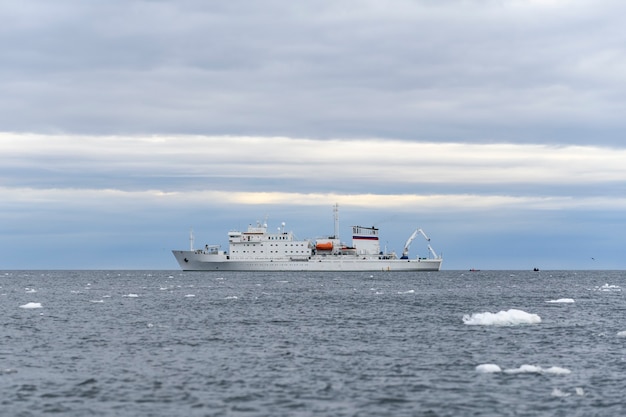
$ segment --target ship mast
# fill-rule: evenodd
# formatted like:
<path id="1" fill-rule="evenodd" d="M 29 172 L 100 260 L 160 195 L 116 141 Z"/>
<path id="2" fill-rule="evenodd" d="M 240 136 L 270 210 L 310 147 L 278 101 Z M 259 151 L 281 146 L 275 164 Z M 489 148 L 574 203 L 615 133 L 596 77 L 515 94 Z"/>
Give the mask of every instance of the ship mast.
<path id="1" fill-rule="evenodd" d="M 334 238 L 339 241 L 339 222 L 338 207 L 338 203 L 334 203 L 336 204 L 333 206 L 334 218 Z"/>
<path id="2" fill-rule="evenodd" d="M 194 251 L 194 239 L 193 230 L 194 229 L 190 228 L 190 234 L 189 238 L 190 242 L 190 251 Z"/>

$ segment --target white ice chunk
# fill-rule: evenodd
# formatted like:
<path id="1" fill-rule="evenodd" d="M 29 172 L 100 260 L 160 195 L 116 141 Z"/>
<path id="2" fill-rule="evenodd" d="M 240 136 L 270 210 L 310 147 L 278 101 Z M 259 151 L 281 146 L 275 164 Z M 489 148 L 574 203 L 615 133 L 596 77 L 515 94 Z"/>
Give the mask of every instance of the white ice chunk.
<path id="1" fill-rule="evenodd" d="M 511 374 L 528 373 L 546 374 L 559 375 L 566 375 L 572 373 L 569 369 L 558 367 L 553 366 L 549 368 L 545 369 L 539 366 L 533 365 L 524 364 L 518 368 L 511 369 L 507 369 L 503 372 Z"/>
<path id="2" fill-rule="evenodd" d="M 476 367 L 476 371 L 480 373 L 497 373 L 502 371 L 500 367 L 498 365 L 494 364 L 482 364 L 477 366 Z"/>
<path id="3" fill-rule="evenodd" d="M 30 302 L 23 305 L 19 306 L 20 308 L 27 309 L 35 309 L 42 308 L 42 303 Z"/>
<path id="4" fill-rule="evenodd" d="M 507 311 L 501 311 L 497 313 L 483 312 L 485 313 L 475 313 L 471 315 L 463 315 L 463 322 L 468 325 L 483 325 L 506 326 L 525 324 L 535 324 L 541 322 L 541 318 L 536 314 L 530 314 L 524 311 L 515 309 L 511 309 Z"/>
<path id="5" fill-rule="evenodd" d="M 551 394 L 554 397 L 567 397 L 571 395 L 571 394 L 564 392 L 558 388 L 554 388 Z"/>

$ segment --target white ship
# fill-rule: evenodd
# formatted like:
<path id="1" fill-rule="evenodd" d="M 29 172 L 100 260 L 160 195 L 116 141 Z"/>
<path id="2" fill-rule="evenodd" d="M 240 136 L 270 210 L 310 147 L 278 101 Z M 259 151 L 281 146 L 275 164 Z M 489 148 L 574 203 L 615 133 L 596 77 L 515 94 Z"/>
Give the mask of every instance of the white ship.
<path id="1" fill-rule="evenodd" d="M 352 226 L 352 246 L 340 242 L 338 234 L 338 206 L 334 205 L 334 235 L 326 238 L 298 240 L 292 232 L 286 232 L 284 222 L 275 234 L 268 231 L 267 222 L 249 225 L 246 232 L 232 231 L 228 233 L 229 251 L 222 251 L 219 245 L 206 245 L 201 249 L 194 249 L 193 232 L 190 236 L 190 250 L 176 250 L 172 251 L 181 268 L 186 271 L 439 271 L 443 259 L 427 244 L 428 256 L 409 259 L 408 255 L 410 245 L 419 234 L 429 242 L 428 236 L 419 228 L 414 231 L 405 243 L 402 254 L 399 258 L 394 252 L 386 253 L 380 250 L 378 227 Z"/>

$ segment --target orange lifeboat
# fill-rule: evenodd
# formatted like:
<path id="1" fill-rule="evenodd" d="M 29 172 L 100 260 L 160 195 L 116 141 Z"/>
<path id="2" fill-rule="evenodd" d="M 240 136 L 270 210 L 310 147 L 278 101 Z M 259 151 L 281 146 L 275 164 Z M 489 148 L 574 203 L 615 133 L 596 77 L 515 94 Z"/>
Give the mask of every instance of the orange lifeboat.
<path id="1" fill-rule="evenodd" d="M 328 251 L 333 249 L 333 243 L 331 242 L 320 242 L 316 244 L 316 249 L 319 250 L 328 250 Z"/>

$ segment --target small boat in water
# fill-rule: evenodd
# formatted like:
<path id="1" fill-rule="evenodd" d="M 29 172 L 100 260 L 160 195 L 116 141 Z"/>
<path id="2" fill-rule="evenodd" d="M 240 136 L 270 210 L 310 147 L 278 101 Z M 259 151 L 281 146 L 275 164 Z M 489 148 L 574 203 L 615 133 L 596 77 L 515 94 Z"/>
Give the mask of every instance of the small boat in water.
<path id="1" fill-rule="evenodd" d="M 415 230 L 405 243 L 402 255 L 398 257 L 394 252 L 388 253 L 381 251 L 379 240 L 379 229 L 375 227 L 352 226 L 352 244 L 348 245 L 340 241 L 338 233 L 338 204 L 334 207 L 335 235 L 326 238 L 298 240 L 293 233 L 284 231 L 284 225 L 275 233 L 269 233 L 267 224 L 258 222 L 255 226 L 249 225 L 246 232 L 232 231 L 228 233 L 229 251 L 222 251 L 219 245 L 207 245 L 202 249 L 193 249 L 193 234 L 190 238 L 191 244 L 190 250 L 173 250 L 172 252 L 181 268 L 186 271 L 205 271 L 209 270 L 224 271 L 439 271 L 443 260 L 428 243 L 429 256 L 409 259 L 408 254 L 411 243 L 420 234 L 428 241 L 431 239 L 420 229 Z"/>

